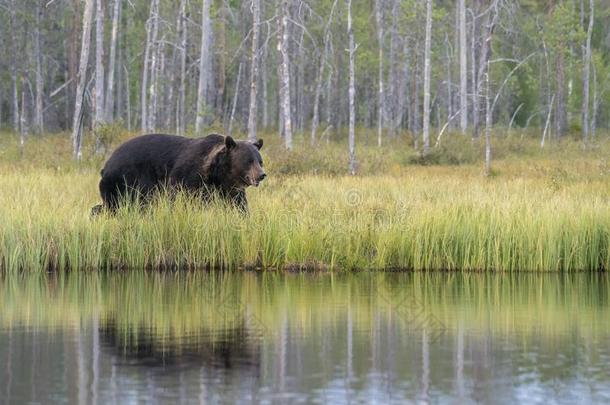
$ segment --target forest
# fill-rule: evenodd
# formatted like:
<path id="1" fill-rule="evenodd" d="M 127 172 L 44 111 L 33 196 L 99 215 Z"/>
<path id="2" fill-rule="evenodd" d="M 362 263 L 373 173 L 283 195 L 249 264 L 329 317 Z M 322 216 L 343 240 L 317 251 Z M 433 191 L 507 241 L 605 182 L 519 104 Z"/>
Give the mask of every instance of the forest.
<path id="1" fill-rule="evenodd" d="M 101 129 L 91 133 L 100 148 L 109 139 L 104 127 L 115 123 L 130 131 L 201 134 L 210 129 L 256 137 L 258 131 L 272 131 L 291 150 L 294 137 L 304 137 L 314 146 L 322 138 L 365 137 L 378 145 L 396 137 L 404 137 L 423 155 L 443 137 L 461 133 L 477 138 L 485 134 L 485 128 L 535 128 L 542 143 L 570 135 L 586 143 L 593 142 L 599 129 L 607 129 L 610 124 L 610 9 L 605 0 L 492 0 L 427 1 L 421 0 L 280 0 L 276 1 L 192 0 L 167 1 L 107 0 L 4 0 L 0 1 L 1 37 L 7 56 L 0 61 L 0 125 L 26 138 L 51 132 L 72 132 L 75 158 L 81 155 L 81 129 Z"/>

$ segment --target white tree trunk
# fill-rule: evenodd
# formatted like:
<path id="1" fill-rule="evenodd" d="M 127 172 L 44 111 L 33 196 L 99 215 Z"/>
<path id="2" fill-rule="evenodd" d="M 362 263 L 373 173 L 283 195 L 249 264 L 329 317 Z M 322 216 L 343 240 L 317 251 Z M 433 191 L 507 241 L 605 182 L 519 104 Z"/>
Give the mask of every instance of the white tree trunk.
<path id="1" fill-rule="evenodd" d="M 432 0 L 426 0 L 426 21 L 425 38 L 424 61 L 424 103 L 423 110 L 424 108 L 423 119 L 423 154 L 426 155 L 429 153 L 429 140 L 430 106 L 430 68 L 431 46 L 431 36 L 432 14 Z"/>
<path id="2" fill-rule="evenodd" d="M 114 6 L 111 37 L 109 61 L 108 66 L 108 77 L 105 101 L 105 111 L 106 121 L 112 122 L 114 119 L 114 89 L 116 66 L 116 53 L 118 33 L 119 19 L 121 7 L 121 0 L 114 0 Z"/>
<path id="3" fill-rule="evenodd" d="M 96 0 L 96 40 L 95 85 L 95 110 L 94 125 L 97 126 L 105 121 L 105 105 L 104 101 L 105 91 L 104 51 L 104 0 Z"/>
<path id="4" fill-rule="evenodd" d="M 268 97 L 268 70 L 267 72 L 269 54 L 267 45 L 265 40 L 263 55 L 261 60 L 262 70 L 261 68 L 262 82 L 262 100 L 263 104 L 262 119 L 262 124 L 264 129 L 267 129 L 269 124 L 269 113 L 268 106 L 269 102 Z"/>
<path id="5" fill-rule="evenodd" d="M 80 161 L 82 156 L 82 134 L 83 112 L 83 105 L 86 80 L 86 76 L 89 54 L 91 31 L 91 23 L 93 12 L 93 4 L 94 0 L 86 0 L 83 15 L 83 26 L 79 69 L 77 78 L 78 80 L 76 92 L 72 139 L 73 141 L 73 154 L 75 159 Z"/>
<path id="6" fill-rule="evenodd" d="M 258 113 L 257 92 L 257 88 L 259 73 L 259 59 L 258 55 L 259 51 L 260 13 L 260 0 L 252 0 L 252 8 L 253 20 L 252 33 L 251 56 L 250 94 L 250 100 L 248 122 L 248 140 L 255 141 L 257 137 L 257 117 Z"/>
<path id="7" fill-rule="evenodd" d="M 555 94 L 554 93 L 549 103 L 546 121 L 545 122 L 545 128 L 544 126 L 543 133 L 541 143 L 541 148 L 544 148 L 545 142 L 547 135 L 548 130 L 550 123 L 555 98 Z"/>
<path id="8" fill-rule="evenodd" d="M 355 60 L 354 60 L 356 48 L 355 47 L 352 23 L 351 4 L 351 0 L 347 0 L 348 21 L 347 26 L 349 41 L 349 119 L 349 170 L 350 174 L 355 175 L 356 171 L 355 162 Z"/>
<path id="9" fill-rule="evenodd" d="M 161 60 L 163 53 L 163 41 L 157 41 L 158 35 L 158 17 L 156 17 L 153 33 L 153 46 L 151 62 L 151 80 L 149 96 L 149 109 L 148 116 L 149 122 L 148 126 L 149 130 L 155 131 L 157 127 L 158 97 L 159 99 L 159 81 L 160 69 L 162 61 Z"/>
<path id="10" fill-rule="evenodd" d="M 490 71 L 490 63 L 488 58 L 487 62 L 487 66 L 485 74 L 485 79 L 486 93 L 485 97 L 486 107 L 486 114 L 485 137 L 485 175 L 488 176 L 491 174 L 491 133 L 492 115 L 492 111 L 490 97 L 490 81 L 489 77 Z"/>
<path id="11" fill-rule="evenodd" d="M 599 103 L 599 101 L 597 75 L 595 64 L 592 64 L 593 80 L 593 98 L 592 102 L 593 110 L 591 115 L 590 130 L 590 140 L 593 141 L 595 140 L 597 123 L 597 119 Z"/>
<path id="12" fill-rule="evenodd" d="M 239 94 L 241 74 L 242 70 L 242 62 L 239 63 L 238 69 L 235 88 L 231 112 L 229 121 L 228 130 L 228 136 L 232 135 L 232 129 L 236 108 Z"/>
<path id="13" fill-rule="evenodd" d="M 11 0 L 9 12 L 10 32 L 11 37 L 10 48 L 11 58 L 10 56 L 11 66 L 10 71 L 12 88 L 11 93 L 12 114 L 13 122 L 13 130 L 16 134 L 19 130 L 20 117 L 19 104 L 19 90 L 18 79 L 17 56 L 17 30 L 16 7 L 15 0 Z"/>
<path id="14" fill-rule="evenodd" d="M 153 33 L 155 30 L 156 21 L 158 17 L 158 0 L 153 0 L 150 7 L 149 18 L 146 24 L 147 38 L 145 48 L 141 89 L 141 127 L 143 132 L 148 132 L 149 128 L 148 105 L 148 88 L 149 64 L 151 49 L 155 40 L 153 37 Z"/>
<path id="15" fill-rule="evenodd" d="M 24 73 L 22 71 L 21 82 L 21 103 L 20 126 L 19 130 L 20 136 L 20 157 L 23 158 L 24 154 L 25 139 L 28 134 L 27 120 L 26 113 L 26 78 Z"/>
<path id="16" fill-rule="evenodd" d="M 465 0 L 459 0 L 459 26 L 460 48 L 460 127 L 462 134 L 465 134 L 467 129 L 468 121 L 467 92 L 468 92 L 467 85 L 467 52 L 466 29 L 466 19 Z"/>
<path id="17" fill-rule="evenodd" d="M 199 77 L 197 103 L 196 127 L 195 129 L 198 134 L 202 130 L 205 120 L 207 104 L 207 90 L 209 75 L 209 69 L 211 56 L 209 51 L 210 45 L 211 22 L 210 19 L 210 0 L 202 0 L 202 12 L 201 35 L 201 40 L 199 66 Z"/>
<path id="18" fill-rule="evenodd" d="M 388 137 L 395 137 L 395 123 L 397 107 L 397 92 L 396 88 L 397 81 L 396 66 L 396 62 L 398 51 L 397 49 L 399 41 L 398 28 L 398 24 L 400 1 L 398 0 L 393 0 L 391 12 L 392 16 L 390 30 L 390 36 L 388 68 L 388 83 L 387 94 L 383 102 L 384 110 L 383 109 L 384 116 L 388 130 Z"/>
<path id="19" fill-rule="evenodd" d="M 180 25 L 180 79 L 177 114 L 177 130 L 178 134 L 184 134 L 186 128 L 185 117 L 185 104 L 186 82 L 186 63 L 187 49 L 188 28 L 186 14 L 186 0 L 181 0 L 180 7 L 180 18 L 179 16 Z"/>
<path id="20" fill-rule="evenodd" d="M 143 64 L 142 71 L 142 80 L 140 90 L 140 110 L 141 132 L 148 132 L 148 105 L 147 101 L 148 79 L 148 73 L 149 69 L 148 67 L 150 55 L 150 51 L 151 43 L 150 45 L 151 31 L 151 20 L 150 17 L 146 23 L 147 38 L 146 41 Z M 151 5 L 151 14 L 152 12 L 152 8 L 154 5 L 154 1 Z"/>
<path id="21" fill-rule="evenodd" d="M 384 95 L 383 64 L 384 31 L 383 23 L 383 0 L 376 0 L 375 10 L 376 16 L 378 47 L 379 47 L 378 54 L 379 61 L 378 62 L 378 103 L 377 126 L 377 144 L 380 148 L 382 144 L 382 136 L 384 121 L 383 123 L 384 111 L 384 101 L 385 93 Z"/>
<path id="22" fill-rule="evenodd" d="M 36 0 L 36 16 L 35 39 L 35 54 L 36 76 L 35 112 L 34 121 L 34 128 L 36 133 L 41 134 L 44 130 L 43 105 L 43 99 L 44 83 L 42 71 L 42 58 L 40 40 L 41 16 L 42 11 L 40 5 L 40 0 Z"/>
<path id="23" fill-rule="evenodd" d="M 132 122 L 131 113 L 132 109 L 131 104 L 130 90 L 129 71 L 125 65 L 123 65 L 124 74 L 125 80 L 125 85 L 126 91 L 125 90 L 126 97 L 125 95 L 126 100 L 127 128 L 131 133 Z"/>
<path id="24" fill-rule="evenodd" d="M 470 46 L 471 50 L 470 54 L 471 60 L 471 93 L 472 101 L 471 105 L 472 115 L 472 120 L 473 128 L 479 120 L 479 111 L 478 88 L 476 56 L 477 36 L 476 37 L 477 29 L 477 19 L 473 11 L 471 9 L 472 15 L 472 21 Z M 474 127 L 473 132 L 474 134 Z"/>
<path id="25" fill-rule="evenodd" d="M 589 111 L 590 75 L 591 53 L 591 42 L 594 20 L 594 0 L 589 0 L 590 6 L 590 10 L 589 21 L 586 40 L 584 61 L 583 74 L 583 94 L 582 117 L 583 137 L 586 145 L 589 141 Z"/>
<path id="26" fill-rule="evenodd" d="M 288 22 L 289 20 L 289 7 L 288 0 L 281 0 L 281 26 L 280 37 L 278 43 L 278 47 L 281 60 L 279 65 L 280 69 L 280 112 L 284 139 L 286 149 L 292 150 L 292 133 L 291 110 L 290 79 L 290 63 L 288 50 L 289 40 Z"/>
<path id="27" fill-rule="evenodd" d="M 334 0 L 324 31 L 324 37 L 323 52 L 321 57 L 318 71 L 318 75 L 316 83 L 316 88 L 314 98 L 313 114 L 311 132 L 311 145 L 313 146 L 316 142 L 316 133 L 319 122 L 319 106 L 322 89 L 324 72 L 327 60 L 330 38 L 330 25 L 332 21 L 335 8 L 338 0 Z"/>

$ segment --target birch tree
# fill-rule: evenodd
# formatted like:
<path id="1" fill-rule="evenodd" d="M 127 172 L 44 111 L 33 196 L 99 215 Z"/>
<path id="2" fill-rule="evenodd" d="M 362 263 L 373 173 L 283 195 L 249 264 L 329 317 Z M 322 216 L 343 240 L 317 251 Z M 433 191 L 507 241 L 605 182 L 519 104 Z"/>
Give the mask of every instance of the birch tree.
<path id="1" fill-rule="evenodd" d="M 384 34 L 383 19 L 383 0 L 376 0 L 375 8 L 376 22 L 377 28 L 378 50 L 378 103 L 377 126 L 377 144 L 380 148 L 382 144 L 383 118 L 385 113 L 384 108 L 385 105 L 384 100 L 385 95 L 384 92 L 384 83 L 383 76 L 384 78 L 383 63 Z"/>
<path id="2" fill-rule="evenodd" d="M 93 4 L 94 0 L 86 0 L 83 15 L 83 21 L 82 36 L 79 68 L 77 78 L 78 82 L 77 84 L 72 134 L 73 146 L 73 155 L 76 160 L 80 162 L 82 155 L 82 136 L 83 114 L 83 106 L 85 87 L 87 79 L 86 75 L 88 63 L 91 32 L 91 23 L 93 12 Z"/>
<path id="3" fill-rule="evenodd" d="M 195 129 L 198 134 L 204 125 L 207 104 L 207 95 L 209 75 L 209 61 L 211 57 L 209 50 L 210 48 L 211 21 L 210 20 L 210 0 L 202 0 L 202 11 L 201 34 L 200 54 L 199 65 L 199 77 L 197 99 L 197 104 L 196 125 Z"/>
<path id="4" fill-rule="evenodd" d="M 354 41 L 354 37 L 352 23 L 351 0 L 347 0 L 347 8 L 348 18 L 347 27 L 349 42 L 349 120 L 349 170 L 350 174 L 355 175 L 356 171 L 355 162 L 355 62 L 354 58 L 356 49 Z"/>
<path id="5" fill-rule="evenodd" d="M 259 74 L 259 60 L 258 56 L 260 23 L 260 0 L 252 0 L 252 18 L 253 16 L 252 31 L 251 58 L 250 91 L 250 102 L 248 120 L 248 140 L 255 141 L 257 137 L 257 85 Z"/>
<path id="6" fill-rule="evenodd" d="M 104 101 L 105 91 L 104 51 L 104 0 L 96 0 L 96 50 L 95 73 L 95 110 L 94 125 L 97 126 L 101 124 L 105 121 L 105 105 Z"/>
<path id="7" fill-rule="evenodd" d="M 9 18 L 10 40 L 10 65 L 11 87 L 11 104 L 13 130 L 16 134 L 19 130 L 20 117 L 19 108 L 19 92 L 17 58 L 17 21 L 15 0 L 11 0 L 9 7 Z"/>
<path id="8" fill-rule="evenodd" d="M 178 103 L 176 117 L 178 134 L 184 134 L 186 126 L 185 121 L 185 110 L 186 76 L 187 41 L 188 37 L 188 28 L 186 14 L 186 4 L 187 0 L 181 0 L 179 16 L 179 29 L 178 29 L 180 41 L 180 74 L 179 82 L 180 80 L 177 102 Z"/>
<path id="9" fill-rule="evenodd" d="M 466 15 L 465 0 L 459 0 L 459 27 L 460 49 L 460 128 L 463 135 L 464 133 L 465 135 L 468 123 L 467 90 L 467 77 L 468 73 L 467 68 L 467 51 L 466 28 Z"/>
<path id="10" fill-rule="evenodd" d="M 583 93 L 582 116 L 583 137 L 586 145 L 589 141 L 589 97 L 590 82 L 591 48 L 591 42 L 594 20 L 594 0 L 589 0 L 589 5 L 590 11 L 588 27 L 585 47 L 585 51 L 583 73 Z"/>
<path id="11" fill-rule="evenodd" d="M 35 131 L 39 134 L 44 133 L 43 102 L 44 80 L 42 70 L 41 37 L 40 31 L 41 29 L 41 18 L 42 10 L 40 4 L 40 0 L 36 0 L 36 21 L 34 37 L 35 43 L 35 75 L 36 79 L 35 81 L 36 85 L 35 104 L 34 127 Z"/>
<path id="12" fill-rule="evenodd" d="M 145 46 L 141 87 L 141 125 L 142 131 L 146 132 L 149 130 L 148 103 L 148 92 L 149 62 L 153 45 L 156 39 L 154 38 L 158 16 L 158 4 L 159 0 L 152 0 L 150 8 L 149 17 L 146 24 L 147 38 Z"/>
<path id="13" fill-rule="evenodd" d="M 322 54 L 320 60 L 316 84 L 316 88 L 314 97 L 313 114 L 311 126 L 311 145 L 313 146 L 316 142 L 316 133 L 319 122 L 319 107 L 325 68 L 328 62 L 328 53 L 330 45 L 330 26 L 332 21 L 335 8 L 338 0 L 334 0 L 324 30 L 324 41 Z"/>
<path id="14" fill-rule="evenodd" d="M 492 109 L 490 99 L 490 81 L 489 77 L 490 69 L 490 62 L 488 58 L 486 65 L 485 76 L 485 81 L 486 93 L 485 97 L 486 109 L 485 141 L 485 175 L 490 177 L 491 171 L 491 135 L 492 113 Z"/>
<path id="15" fill-rule="evenodd" d="M 429 152 L 429 135 L 430 113 L 430 67 L 431 45 L 432 6 L 432 0 L 426 0 L 426 17 L 425 38 L 424 61 L 424 103 L 423 110 L 424 108 L 423 117 L 423 153 L 425 157 Z"/>
<path id="16" fill-rule="evenodd" d="M 116 66 L 116 54 L 118 35 L 118 30 L 121 7 L 121 0 L 114 0 L 114 7 L 112 21 L 112 28 L 110 44 L 110 51 L 108 67 L 108 76 L 105 100 L 105 120 L 111 122 L 114 120 L 114 89 Z"/>
<path id="17" fill-rule="evenodd" d="M 280 33 L 278 43 L 278 48 L 280 56 L 279 70 L 280 76 L 279 80 L 280 92 L 280 115 L 282 131 L 281 132 L 284 138 L 286 149 L 292 150 L 292 133 L 291 110 L 290 77 L 290 61 L 288 48 L 289 42 L 289 35 L 288 24 L 290 16 L 289 13 L 289 0 L 281 0 L 281 8 Z"/>

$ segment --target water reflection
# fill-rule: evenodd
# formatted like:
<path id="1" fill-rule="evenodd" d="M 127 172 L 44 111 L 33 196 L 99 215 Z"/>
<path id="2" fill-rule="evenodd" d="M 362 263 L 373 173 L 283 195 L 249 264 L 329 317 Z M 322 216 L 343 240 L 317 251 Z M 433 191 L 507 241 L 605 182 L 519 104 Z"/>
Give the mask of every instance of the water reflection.
<path id="1" fill-rule="evenodd" d="M 610 401 L 610 284 L 606 275 L 559 275 L 355 274 L 153 273 L 101 273 L 41 276 L 4 276 L 0 281 L 0 403 L 40 402 L 93 403 L 144 401 L 183 403 L 250 401 L 275 402 L 402 403 L 406 401 L 445 402 L 605 402 Z"/>

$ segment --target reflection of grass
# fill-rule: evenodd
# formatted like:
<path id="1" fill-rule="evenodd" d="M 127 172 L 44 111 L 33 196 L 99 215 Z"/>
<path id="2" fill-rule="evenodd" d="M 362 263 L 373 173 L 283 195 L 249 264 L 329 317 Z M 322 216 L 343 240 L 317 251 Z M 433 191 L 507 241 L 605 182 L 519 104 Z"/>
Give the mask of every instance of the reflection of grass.
<path id="1" fill-rule="evenodd" d="M 87 322 L 97 315 L 102 322 L 111 322 L 120 331 L 131 334 L 144 329 L 163 340 L 245 328 L 252 335 L 273 338 L 287 323 L 297 332 L 319 335 L 344 326 L 349 316 L 359 330 L 374 330 L 380 319 L 399 321 L 399 328 L 443 328 L 446 333 L 455 333 L 458 324 L 469 330 L 487 331 L 494 334 L 535 333 L 551 338 L 576 331 L 585 335 L 608 335 L 610 326 L 606 321 L 610 316 L 610 279 L 605 275 L 509 275 L 404 273 L 400 274 L 379 273 L 298 275 L 239 273 L 151 273 L 131 272 L 104 274 L 77 274 L 58 276 L 5 276 L 0 282 L 0 327 L 18 326 L 43 327 L 77 326 L 83 321 Z M 419 319 L 435 319 L 433 324 L 400 318 L 416 311 L 427 315 Z M 417 305 L 417 308 L 403 308 L 404 305 Z"/>
<path id="2" fill-rule="evenodd" d="M 78 169 L 67 159 L 64 139 L 53 137 L 28 144 L 28 153 L 43 153 L 45 146 L 58 154 L 47 161 L 14 161 L 10 144 L 0 164 L 0 224 L 0 263 L 5 269 L 86 268 L 183 266 L 192 267 L 264 267 L 373 268 L 511 270 L 593 270 L 610 268 L 610 174 L 605 145 L 590 153 L 578 151 L 576 145 L 566 144 L 567 152 L 550 151 L 548 155 L 522 145 L 527 160 L 515 159 L 509 141 L 504 141 L 505 160 L 497 162 L 498 177 L 482 178 L 480 166 L 405 166 L 404 154 L 398 149 L 408 145 L 398 143 L 384 153 L 373 147 L 361 147 L 362 177 L 337 176 L 334 168 L 341 146 L 334 143 L 314 149 L 312 159 L 326 176 L 313 175 L 315 167 L 307 167 L 302 144 L 295 154 L 279 154 L 273 141 L 265 156 L 270 176 L 261 188 L 249 191 L 251 214 L 247 217 L 217 205 L 202 209 L 185 200 L 173 205 L 163 202 L 144 215 L 127 209 L 114 218 L 89 219 L 89 208 L 98 202 L 97 183 L 101 159 L 90 161 Z"/>

